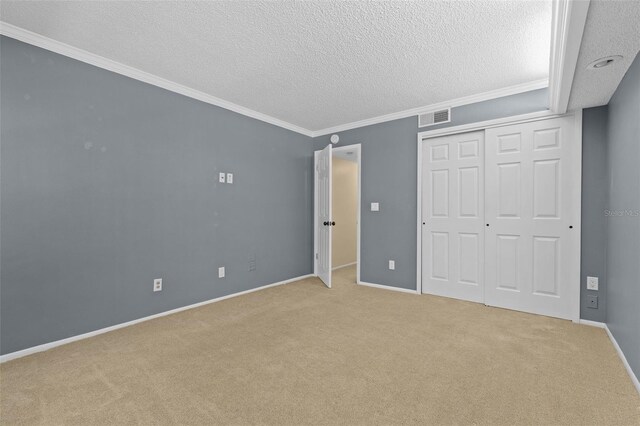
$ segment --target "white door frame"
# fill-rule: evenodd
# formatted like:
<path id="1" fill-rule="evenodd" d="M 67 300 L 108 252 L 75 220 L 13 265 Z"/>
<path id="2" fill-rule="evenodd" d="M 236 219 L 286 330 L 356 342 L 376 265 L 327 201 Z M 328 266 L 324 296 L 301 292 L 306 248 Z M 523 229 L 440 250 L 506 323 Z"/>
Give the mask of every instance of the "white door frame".
<path id="1" fill-rule="evenodd" d="M 360 285 L 360 277 L 361 227 L 361 150 L 361 143 L 332 148 L 332 152 L 351 151 L 357 152 L 357 164 L 358 168 L 357 179 L 357 254 L 356 262 L 357 270 L 356 283 Z M 319 151 L 315 151 L 314 154 L 314 248 L 313 255 L 314 275 L 317 276 L 317 260 L 316 255 L 318 252 L 317 241 L 318 243 L 317 228 L 318 215 L 317 204 L 317 172 L 316 170 L 317 158 Z"/>
<path id="2" fill-rule="evenodd" d="M 417 232 L 416 236 L 417 250 L 416 290 L 418 294 L 422 294 L 422 154 L 422 143 L 425 139 L 480 130 L 485 130 L 489 128 L 554 118 L 568 116 L 574 116 L 574 131 L 573 152 L 575 168 L 572 187 L 577 189 L 572 195 L 572 203 L 577 207 L 577 211 L 573 212 L 573 221 L 576 225 L 577 231 L 577 245 L 572 252 L 574 257 L 570 258 L 572 274 L 571 298 L 572 308 L 572 322 L 580 322 L 580 291 L 581 285 L 580 272 L 581 250 L 581 204 L 582 184 L 581 180 L 582 172 L 582 108 L 564 115 L 555 114 L 550 111 L 543 111 L 467 124 L 417 133 Z"/>

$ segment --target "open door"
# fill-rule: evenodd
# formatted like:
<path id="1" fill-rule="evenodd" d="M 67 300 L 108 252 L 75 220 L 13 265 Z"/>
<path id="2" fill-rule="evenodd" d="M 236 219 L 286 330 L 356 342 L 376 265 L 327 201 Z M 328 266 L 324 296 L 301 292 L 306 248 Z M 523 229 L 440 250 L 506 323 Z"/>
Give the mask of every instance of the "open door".
<path id="1" fill-rule="evenodd" d="M 326 148 L 319 152 L 316 158 L 316 171 L 315 175 L 317 204 L 316 209 L 316 228 L 317 242 L 316 265 L 317 274 L 327 287 L 331 288 L 332 262 L 331 264 L 332 256 L 331 250 L 332 246 L 332 226 L 333 224 L 331 216 L 332 210 L 332 147 L 330 143 Z"/>

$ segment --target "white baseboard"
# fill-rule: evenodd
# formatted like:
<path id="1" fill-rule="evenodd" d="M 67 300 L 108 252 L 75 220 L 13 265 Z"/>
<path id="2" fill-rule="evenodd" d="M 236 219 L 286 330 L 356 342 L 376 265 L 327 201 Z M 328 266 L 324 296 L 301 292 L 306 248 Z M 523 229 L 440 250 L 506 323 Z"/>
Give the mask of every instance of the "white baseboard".
<path id="1" fill-rule="evenodd" d="M 606 324 L 604 328 L 608 335 L 619 356 L 623 363 L 638 393 L 640 394 L 640 382 L 629 364 L 622 350 L 618 344 L 615 338 L 611 332 Z"/>
<path id="2" fill-rule="evenodd" d="M 333 271 L 344 268 L 357 264 L 357 262 L 353 262 L 351 263 L 345 264 L 335 267 L 332 268 L 332 272 Z"/>
<path id="3" fill-rule="evenodd" d="M 36 353 L 48 350 L 56 347 L 102 334 L 143 322 L 202 306 L 265 289 L 290 283 L 314 276 L 312 273 L 305 275 L 251 289 L 236 293 L 231 294 L 208 300 L 141 318 L 86 333 L 32 347 L 0 356 L 0 363 L 2 363 Z"/>
<path id="4" fill-rule="evenodd" d="M 600 328 L 606 329 L 607 327 L 605 323 L 601 322 L 594 321 L 582 319 L 579 319 L 579 321 L 577 323 L 584 325 Z"/>
<path id="5" fill-rule="evenodd" d="M 375 288 L 394 291 L 413 294 L 419 294 L 416 290 L 401 288 L 390 286 L 378 284 L 370 283 L 362 281 L 361 281 L 356 284 Z"/>
<path id="6" fill-rule="evenodd" d="M 581 324 L 601 328 L 603 328 L 606 332 L 625 368 L 631 379 L 631 380 L 640 395 L 640 382 L 637 377 L 633 371 L 624 354 L 622 350 L 618 344 L 615 338 L 608 327 L 606 323 L 580 319 L 579 322 Z"/>

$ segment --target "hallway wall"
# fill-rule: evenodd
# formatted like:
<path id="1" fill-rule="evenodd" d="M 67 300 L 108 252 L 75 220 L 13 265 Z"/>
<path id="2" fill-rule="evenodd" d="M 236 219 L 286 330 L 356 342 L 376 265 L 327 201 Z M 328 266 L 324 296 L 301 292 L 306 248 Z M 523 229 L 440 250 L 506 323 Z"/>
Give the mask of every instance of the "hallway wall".
<path id="1" fill-rule="evenodd" d="M 333 230 L 332 249 L 332 267 L 337 267 L 350 264 L 357 261 L 357 174 L 358 168 L 356 163 L 333 156 L 333 162 L 332 175 L 333 181 L 332 204 L 332 217 L 336 224 Z"/>

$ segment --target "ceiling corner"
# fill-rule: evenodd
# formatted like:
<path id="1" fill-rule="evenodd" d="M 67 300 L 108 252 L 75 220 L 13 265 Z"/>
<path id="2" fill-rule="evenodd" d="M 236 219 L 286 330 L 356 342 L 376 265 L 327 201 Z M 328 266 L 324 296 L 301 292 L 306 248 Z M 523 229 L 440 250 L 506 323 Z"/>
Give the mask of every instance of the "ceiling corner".
<path id="1" fill-rule="evenodd" d="M 549 105 L 551 112 L 562 114 L 566 112 L 574 76 L 584 29 L 586 23 L 590 0 L 555 0 L 553 4 L 549 85 L 550 98 Z"/>

